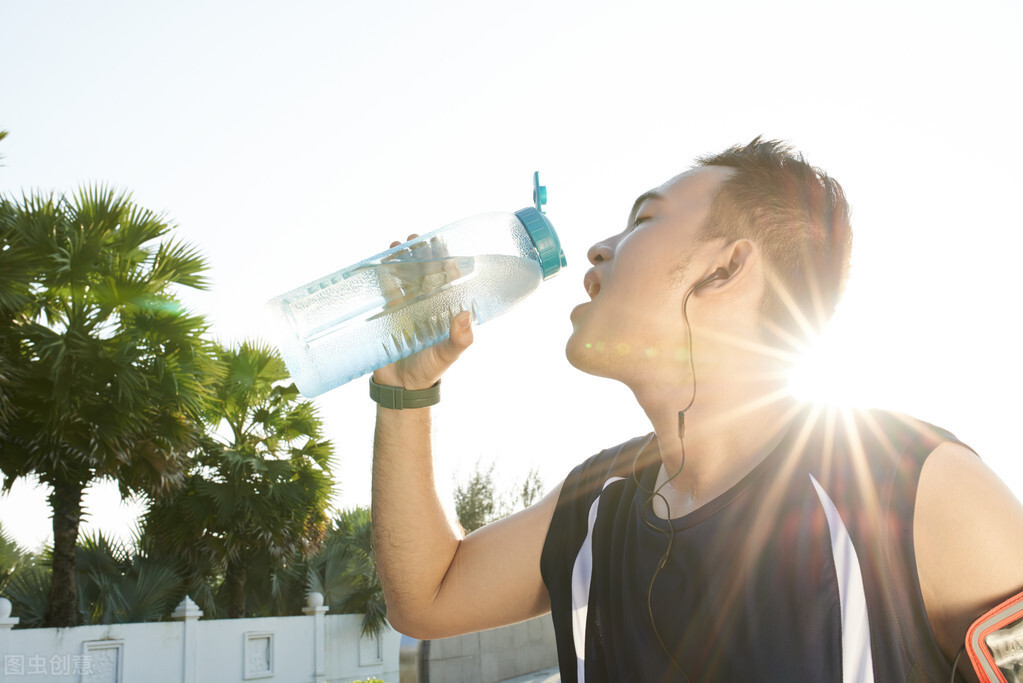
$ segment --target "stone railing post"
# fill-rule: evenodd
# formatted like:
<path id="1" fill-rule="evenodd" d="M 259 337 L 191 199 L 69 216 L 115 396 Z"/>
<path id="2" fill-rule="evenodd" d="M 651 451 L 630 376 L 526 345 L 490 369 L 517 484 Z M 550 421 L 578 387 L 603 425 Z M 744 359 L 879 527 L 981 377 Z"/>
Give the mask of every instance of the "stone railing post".
<path id="1" fill-rule="evenodd" d="M 13 627 L 19 623 L 19 618 L 11 617 L 12 611 L 12 603 L 6 598 L 0 598 L 0 667 L 6 667 L 6 658 L 8 654 L 16 654 L 10 652 L 11 631 Z"/>
<path id="2" fill-rule="evenodd" d="M 324 596 L 318 592 L 310 592 L 307 597 L 307 605 L 303 610 L 304 614 L 312 616 L 314 627 L 314 656 L 313 679 L 314 683 L 324 683 L 326 679 L 325 665 L 326 667 L 325 645 L 326 635 L 325 616 L 329 609 L 324 603 Z"/>
<path id="3" fill-rule="evenodd" d="M 202 610 L 186 595 L 171 615 L 171 619 L 183 621 L 183 683 L 198 683 L 198 627 L 197 622 L 203 614 Z"/>
<path id="4" fill-rule="evenodd" d="M 12 604 L 9 599 L 0 597 L 0 631 L 5 632 L 9 631 L 20 622 L 20 619 L 15 617 L 11 617 L 12 611 Z"/>

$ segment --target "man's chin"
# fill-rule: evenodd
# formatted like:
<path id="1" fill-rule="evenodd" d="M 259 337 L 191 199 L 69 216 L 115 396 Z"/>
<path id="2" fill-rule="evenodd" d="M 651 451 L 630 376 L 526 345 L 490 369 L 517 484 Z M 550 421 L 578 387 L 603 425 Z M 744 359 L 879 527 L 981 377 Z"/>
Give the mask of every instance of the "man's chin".
<path id="1" fill-rule="evenodd" d="M 574 332 L 566 342 L 565 352 L 566 358 L 571 365 L 577 369 L 588 374 L 601 377 L 610 377 L 607 366 L 607 361 L 605 351 L 605 343 L 600 342 L 594 343 L 581 341 Z"/>
<path id="2" fill-rule="evenodd" d="M 585 344 L 578 341 L 574 332 L 566 342 L 565 351 L 566 358 L 572 366 L 584 372 L 587 372 L 587 362 L 590 358 L 592 354 L 589 352 L 593 349 L 587 349 Z"/>

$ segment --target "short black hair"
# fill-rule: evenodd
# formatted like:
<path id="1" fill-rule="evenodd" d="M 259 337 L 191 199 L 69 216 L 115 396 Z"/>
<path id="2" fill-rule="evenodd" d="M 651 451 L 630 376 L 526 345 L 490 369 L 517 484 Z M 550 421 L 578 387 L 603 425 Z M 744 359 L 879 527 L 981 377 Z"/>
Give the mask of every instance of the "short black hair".
<path id="1" fill-rule="evenodd" d="M 732 147 L 720 153 L 696 159 L 699 166 L 721 166 L 733 169 L 734 173 L 721 184 L 701 232 L 701 239 L 751 239 L 763 253 L 769 286 L 762 302 L 764 330 L 778 341 L 794 346 L 819 333 L 831 318 L 843 292 L 848 275 L 852 242 L 849 208 L 841 185 L 822 170 L 811 165 L 787 143 L 776 140 L 762 140 L 759 136 L 746 145 Z"/>

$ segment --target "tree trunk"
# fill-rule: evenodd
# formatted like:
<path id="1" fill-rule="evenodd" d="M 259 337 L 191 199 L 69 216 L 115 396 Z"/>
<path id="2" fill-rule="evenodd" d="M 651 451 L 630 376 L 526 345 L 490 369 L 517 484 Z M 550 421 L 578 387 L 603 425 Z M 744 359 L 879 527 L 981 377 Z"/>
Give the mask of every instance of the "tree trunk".
<path id="1" fill-rule="evenodd" d="M 246 614 L 245 587 L 246 571 L 244 560 L 229 561 L 225 578 L 228 585 L 228 618 L 244 618 Z"/>
<path id="2" fill-rule="evenodd" d="M 54 539 L 51 582 L 48 608 L 44 617 L 44 627 L 72 627 L 78 625 L 78 606 L 75 557 L 81 514 L 84 485 L 79 482 L 58 480 L 49 482 L 53 488 L 49 500 L 52 512 L 52 522 Z"/>

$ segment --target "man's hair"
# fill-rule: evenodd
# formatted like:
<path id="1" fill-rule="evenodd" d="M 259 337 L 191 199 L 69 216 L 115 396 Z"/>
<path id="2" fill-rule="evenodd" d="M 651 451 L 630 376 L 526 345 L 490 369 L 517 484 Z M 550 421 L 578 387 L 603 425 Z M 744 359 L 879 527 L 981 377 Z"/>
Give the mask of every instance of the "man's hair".
<path id="1" fill-rule="evenodd" d="M 730 241 L 746 238 L 757 244 L 763 256 L 767 278 L 767 290 L 761 303 L 764 331 L 777 341 L 793 346 L 821 331 L 834 312 L 848 276 L 852 237 L 848 206 L 841 185 L 821 170 L 808 164 L 801 154 L 794 154 L 791 146 L 780 141 L 764 141 L 757 137 L 745 146 L 735 146 L 719 154 L 697 158 L 698 166 L 721 166 L 734 169 L 734 173 L 721 184 L 700 234 L 702 239 L 723 238 Z"/>

